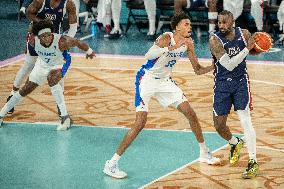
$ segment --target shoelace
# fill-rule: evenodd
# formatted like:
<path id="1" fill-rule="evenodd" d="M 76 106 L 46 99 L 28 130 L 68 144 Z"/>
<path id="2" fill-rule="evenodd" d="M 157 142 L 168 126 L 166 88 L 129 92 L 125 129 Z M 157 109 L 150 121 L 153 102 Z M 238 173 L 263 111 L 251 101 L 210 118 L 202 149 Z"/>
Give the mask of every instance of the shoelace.
<path id="1" fill-rule="evenodd" d="M 247 167 L 246 171 L 248 171 L 252 168 L 255 163 L 256 162 L 252 161 L 248 163 L 248 167 Z"/>

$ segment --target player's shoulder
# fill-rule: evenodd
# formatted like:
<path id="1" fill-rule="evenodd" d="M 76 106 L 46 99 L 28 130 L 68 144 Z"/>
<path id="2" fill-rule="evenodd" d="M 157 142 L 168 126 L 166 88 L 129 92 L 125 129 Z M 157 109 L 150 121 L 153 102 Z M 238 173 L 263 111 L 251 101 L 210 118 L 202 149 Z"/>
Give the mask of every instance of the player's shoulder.
<path id="1" fill-rule="evenodd" d="M 156 39 L 155 44 L 161 47 L 167 47 L 169 44 L 171 40 L 171 36 L 170 33 L 166 32 L 167 33 L 164 33 L 161 35 Z"/>

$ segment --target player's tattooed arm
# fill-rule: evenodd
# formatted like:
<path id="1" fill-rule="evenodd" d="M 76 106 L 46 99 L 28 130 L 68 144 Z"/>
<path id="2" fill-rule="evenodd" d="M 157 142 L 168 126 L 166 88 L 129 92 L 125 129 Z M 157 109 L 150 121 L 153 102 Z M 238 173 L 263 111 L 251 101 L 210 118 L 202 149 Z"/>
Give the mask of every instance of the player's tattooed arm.
<path id="1" fill-rule="evenodd" d="M 36 15 L 42 6 L 43 2 L 43 0 L 33 0 L 32 2 L 27 9 L 26 14 L 28 18 L 31 22 L 38 22 L 42 20 L 43 19 L 38 18 Z"/>
<path id="2" fill-rule="evenodd" d="M 61 51 L 67 50 L 73 47 L 77 47 L 82 50 L 86 52 L 86 58 L 92 58 L 96 56 L 94 51 L 85 43 L 78 39 L 69 37 L 67 36 L 62 36 L 59 42 L 59 46 Z"/>
<path id="3" fill-rule="evenodd" d="M 213 36 L 211 36 L 211 38 L 209 40 L 209 45 L 211 53 L 219 60 L 226 52 L 221 42 L 217 37 Z"/>
<path id="4" fill-rule="evenodd" d="M 209 66 L 205 67 L 204 67 L 199 64 L 197 56 L 196 56 L 194 43 L 191 37 L 187 39 L 186 40 L 185 44 L 187 45 L 187 49 L 188 57 L 191 63 L 195 73 L 198 75 L 201 75 L 209 72 L 213 70 L 214 69 L 214 65 L 213 64 Z"/>
<path id="5" fill-rule="evenodd" d="M 67 11 L 69 24 L 73 24 L 77 23 L 77 16 L 79 15 L 76 15 L 76 8 L 74 2 L 72 0 L 68 0 L 66 5 L 66 9 Z"/>

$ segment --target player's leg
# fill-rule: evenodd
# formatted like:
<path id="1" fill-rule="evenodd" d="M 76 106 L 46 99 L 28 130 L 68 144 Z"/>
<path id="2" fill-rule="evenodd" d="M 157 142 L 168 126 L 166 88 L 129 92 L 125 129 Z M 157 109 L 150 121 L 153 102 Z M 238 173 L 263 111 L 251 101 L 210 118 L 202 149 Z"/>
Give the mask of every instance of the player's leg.
<path id="1" fill-rule="evenodd" d="M 23 82 L 27 76 L 31 72 L 34 67 L 35 63 L 37 59 L 37 55 L 35 51 L 34 52 L 34 48 L 29 45 L 27 45 L 27 52 L 25 56 L 25 60 L 23 64 L 17 73 L 14 81 L 12 90 L 10 95 L 7 99 L 7 101 L 18 91 L 21 86 Z M 8 114 L 12 114 L 14 112 L 14 108 L 13 108 L 7 112 L 10 113 Z"/>
<path id="2" fill-rule="evenodd" d="M 116 152 L 111 159 L 106 162 L 103 172 L 108 175 L 115 178 L 124 178 L 128 175 L 124 172 L 119 170 L 118 166 L 118 162 L 122 155 L 125 151 L 131 144 L 135 139 L 140 132 L 144 127 L 146 123 L 147 119 L 147 112 L 145 111 L 138 111 L 140 112 L 136 112 L 136 119 L 133 127 L 127 132 L 119 146 Z"/>
<path id="3" fill-rule="evenodd" d="M 61 119 L 61 123 L 57 128 L 57 130 L 66 130 L 71 126 L 72 122 L 72 120 L 68 114 L 66 107 L 65 101 L 64 99 L 63 90 L 59 83 L 59 82 L 62 78 L 62 70 L 60 69 L 54 69 L 50 71 L 47 77 L 47 80 L 49 85 L 51 89 L 51 92 L 53 96 L 60 111 L 61 115 L 60 114 Z"/>
<path id="4" fill-rule="evenodd" d="M 220 164 L 220 159 L 213 156 L 212 154 L 206 145 L 204 139 L 202 132 L 202 130 L 196 114 L 188 102 L 189 101 L 185 101 L 180 103 L 179 104 L 177 107 L 178 110 L 188 119 L 190 127 L 195 136 L 197 141 L 198 141 L 200 149 L 200 156 L 199 161 L 201 162 L 205 162 L 211 165 Z"/>
<path id="5" fill-rule="evenodd" d="M 218 13 L 217 10 L 217 0 L 207 0 L 207 5 L 206 5 L 208 8 L 208 14 L 209 24 L 209 28 L 208 32 L 210 33 L 215 31 L 217 20 Z"/>
<path id="6" fill-rule="evenodd" d="M 110 34 L 110 38 L 112 39 L 116 39 L 120 37 L 122 32 L 121 31 L 120 26 L 120 22 L 121 6 L 121 0 L 112 0 L 111 8 L 112 12 L 113 21 L 114 23 L 114 27 L 111 32 Z"/>
<path id="7" fill-rule="evenodd" d="M 263 5 L 264 1 L 266 1 L 267 4 L 267 0 L 255 0 L 251 0 L 251 14 L 255 21 L 256 25 L 258 31 L 262 31 L 263 29 L 263 15 L 264 9 Z"/>
<path id="8" fill-rule="evenodd" d="M 245 78 L 242 78 L 238 85 L 237 91 L 234 96 L 234 101 L 235 109 L 240 119 L 241 125 L 244 130 L 245 140 L 246 143 L 249 156 L 249 160 L 247 168 L 244 172 L 243 174 L 243 178 L 251 178 L 255 177 L 258 173 L 258 171 L 259 167 L 257 163 L 256 152 L 256 134 L 254 128 L 252 124 L 250 113 L 250 109 L 252 109 L 251 98 L 249 87 L 248 77 L 243 77 Z"/>
<path id="9" fill-rule="evenodd" d="M 146 11 L 148 16 L 149 24 L 149 30 L 147 34 L 147 35 L 153 39 L 153 38 L 155 34 L 155 29 L 156 13 L 156 1 L 150 0 L 144 0 L 144 3 Z"/>
<path id="10" fill-rule="evenodd" d="M 214 157 L 206 146 L 202 132 L 201 127 L 195 112 L 191 107 L 188 102 L 182 91 L 175 83 L 172 79 L 173 78 L 170 78 L 160 82 L 159 90 L 160 91 L 155 93 L 156 98 L 157 98 L 161 105 L 165 106 L 163 107 L 169 106 L 173 106 L 173 107 L 178 109 L 188 120 L 191 128 L 199 144 L 200 148 L 200 159 L 198 159 L 202 162 L 205 162 L 209 164 L 218 164 L 220 163 L 220 159 Z"/>
<path id="11" fill-rule="evenodd" d="M 32 92 L 38 85 L 35 83 L 31 81 L 27 80 L 27 81 L 23 87 L 18 91 L 14 93 L 14 94 L 8 101 L 1 110 L 0 113 L 0 127 L 1 127 L 3 120 L 4 117 L 8 112 L 10 110 L 17 104 L 26 96 Z"/>
<path id="12" fill-rule="evenodd" d="M 123 140 L 119 146 L 116 152 L 111 159 L 106 162 L 103 172 L 108 175 L 112 177 L 119 178 L 124 178 L 128 175 L 124 172 L 119 170 L 118 166 L 118 162 L 120 158 L 125 151 L 135 139 L 140 132 L 144 127 L 146 123 L 147 119 L 148 109 L 148 105 L 151 97 L 154 93 L 154 89 L 155 81 L 148 77 L 144 78 L 140 75 L 139 71 L 136 76 L 136 84 L 135 82 L 136 88 L 135 100 L 136 112 L 136 117 L 134 125 L 125 135 Z"/>
<path id="13" fill-rule="evenodd" d="M 237 137 L 233 136 L 229 128 L 226 123 L 228 115 L 232 106 L 231 92 L 227 90 L 231 87 L 229 81 L 222 81 L 222 84 L 219 82 L 215 84 L 213 102 L 213 116 L 214 126 L 219 135 L 223 138 L 228 141 L 231 147 L 230 152 L 230 163 L 233 165 L 237 163 L 239 159 L 240 153 L 241 150 L 244 144 L 243 140 Z"/>

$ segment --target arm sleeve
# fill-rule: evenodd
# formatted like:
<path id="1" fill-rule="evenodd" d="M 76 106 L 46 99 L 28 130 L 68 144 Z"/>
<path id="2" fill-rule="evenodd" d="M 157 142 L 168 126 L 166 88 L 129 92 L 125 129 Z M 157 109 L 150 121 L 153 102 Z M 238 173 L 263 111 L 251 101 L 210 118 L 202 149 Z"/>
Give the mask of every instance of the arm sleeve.
<path id="1" fill-rule="evenodd" d="M 250 51 L 246 48 L 245 48 L 236 55 L 230 58 L 228 54 L 226 53 L 221 57 L 219 61 L 221 65 L 227 69 L 227 70 L 231 71 L 239 65 L 248 54 L 249 52 Z"/>
<path id="2" fill-rule="evenodd" d="M 74 37 L 76 35 L 77 29 L 77 23 L 73 23 L 75 24 L 70 24 L 70 27 L 66 35 L 70 37 Z"/>

